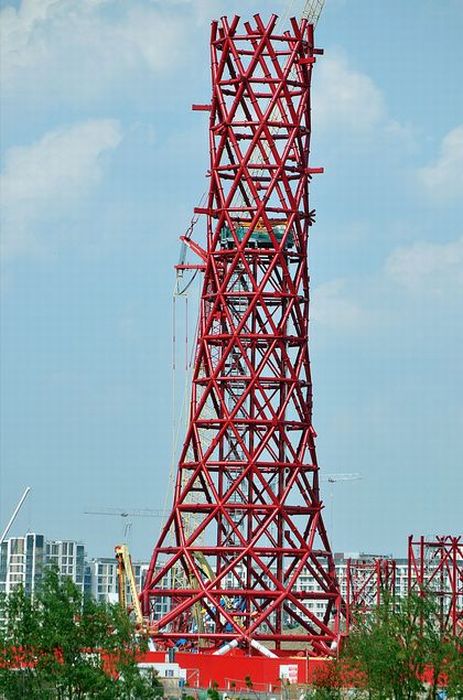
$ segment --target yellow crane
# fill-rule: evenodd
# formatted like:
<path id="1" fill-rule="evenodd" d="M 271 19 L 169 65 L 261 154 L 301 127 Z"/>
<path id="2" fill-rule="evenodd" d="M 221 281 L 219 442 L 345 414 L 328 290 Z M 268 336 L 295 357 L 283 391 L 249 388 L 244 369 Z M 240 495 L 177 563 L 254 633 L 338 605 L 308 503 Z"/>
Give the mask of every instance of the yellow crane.
<path id="1" fill-rule="evenodd" d="M 128 583 L 131 595 L 131 609 L 133 610 L 137 624 L 142 626 L 144 621 L 138 593 L 136 586 L 136 582 L 130 553 L 127 544 L 122 544 L 115 547 L 116 558 L 118 566 L 118 591 L 119 603 L 122 608 L 129 610 L 127 598 L 127 583 Z"/>

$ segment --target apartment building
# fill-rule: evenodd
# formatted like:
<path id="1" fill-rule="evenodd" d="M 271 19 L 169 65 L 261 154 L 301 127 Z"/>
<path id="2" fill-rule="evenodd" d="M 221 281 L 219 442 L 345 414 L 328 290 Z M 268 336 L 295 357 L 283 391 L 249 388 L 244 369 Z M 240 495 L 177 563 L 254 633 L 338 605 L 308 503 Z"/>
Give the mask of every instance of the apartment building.
<path id="1" fill-rule="evenodd" d="M 71 578 L 76 585 L 84 592 L 85 584 L 85 548 L 83 543 L 67 540 L 52 540 L 46 542 L 46 561 L 47 565 L 55 565 L 63 576 L 67 576 Z"/>
<path id="2" fill-rule="evenodd" d="M 8 594 L 21 584 L 28 595 L 33 595 L 41 581 L 46 558 L 46 548 L 45 539 L 42 534 L 28 533 L 22 537 L 11 537 L 0 544 L 0 592 Z"/>
<path id="3" fill-rule="evenodd" d="M 46 540 L 44 534 L 28 533 L 24 536 L 7 538 L 0 546 L 0 592 L 8 594 L 21 584 L 27 595 L 33 595 L 41 583 L 45 566 L 56 565 L 62 576 L 69 576 L 84 593 L 85 587 L 85 549 L 83 543 L 70 540 Z"/>

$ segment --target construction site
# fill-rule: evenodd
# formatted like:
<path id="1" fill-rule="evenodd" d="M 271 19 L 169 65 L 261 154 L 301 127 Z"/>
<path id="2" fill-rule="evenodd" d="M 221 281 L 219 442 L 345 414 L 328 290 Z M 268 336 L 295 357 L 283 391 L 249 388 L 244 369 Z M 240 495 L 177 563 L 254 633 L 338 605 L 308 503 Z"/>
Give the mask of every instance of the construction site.
<path id="1" fill-rule="evenodd" d="M 155 547 L 141 593 L 131 588 L 139 623 L 149 627 L 153 661 L 176 660 L 190 685 L 208 686 L 214 679 L 221 688 L 246 688 L 246 676 L 271 692 L 276 679 L 307 684 L 312 668 L 336 656 L 348 632 L 352 609 L 373 610 L 385 593 L 396 593 L 394 559 L 347 563 L 345 591 L 341 592 L 323 511 L 312 415 L 312 384 L 310 370 L 308 236 L 316 217 L 309 198 L 310 182 L 324 171 L 309 161 L 311 130 L 311 76 L 324 52 L 315 43 L 314 30 L 324 4 L 321 0 L 307 2 L 301 18 L 291 18 L 284 27 L 275 15 L 266 20 L 257 14 L 250 19 L 230 17 L 211 22 L 211 101 L 191 107 L 208 114 L 210 151 L 209 188 L 203 204 L 195 209 L 193 222 L 205 222 L 206 245 L 194 239 L 194 224 L 182 238 L 182 254 L 177 268 L 177 295 L 185 293 L 193 276 L 202 275 L 198 327 L 192 368 L 188 424 L 176 473 L 172 507 Z M 440 625 L 458 635 L 463 632 L 463 539 L 459 536 L 444 535 L 431 538 L 410 536 L 408 547 L 408 590 L 429 591 L 439 599 Z M 121 586 L 125 591 L 124 572 L 130 569 L 129 554 L 119 549 Z M 307 574 L 315 586 L 298 585 Z"/>
<path id="2" fill-rule="evenodd" d="M 155 667 L 172 695 L 188 688 L 217 687 L 225 692 L 277 692 L 309 683 L 317 669 L 337 658 L 350 631 L 354 614 L 372 612 L 385 597 L 399 594 L 395 557 L 347 558 L 339 580 L 320 482 L 356 478 L 356 474 L 323 474 L 317 458 L 310 359 L 311 346 L 308 241 L 316 216 L 310 193 L 312 180 L 323 176 L 324 168 L 311 161 L 311 79 L 323 57 L 314 32 L 324 4 L 323 0 L 308 0 L 300 17 L 229 16 L 212 21 L 210 31 L 210 100 L 192 105 L 193 112 L 207 113 L 209 160 L 206 195 L 194 211 L 191 225 L 180 239 L 181 251 L 175 270 L 177 299 L 186 295 L 194 279 L 201 286 L 189 381 L 187 419 L 174 479 L 173 498 L 152 551 L 149 567 L 139 589 L 127 544 L 116 545 L 120 605 L 129 610 L 140 631 L 149 637 L 149 649 L 140 664 Z M 434 597 L 439 610 L 438 627 L 457 638 L 463 637 L 463 535 L 443 532 L 432 535 L 411 533 L 407 545 L 407 576 L 400 590 Z M 27 490 L 2 535 L 3 542 L 27 494 Z"/>

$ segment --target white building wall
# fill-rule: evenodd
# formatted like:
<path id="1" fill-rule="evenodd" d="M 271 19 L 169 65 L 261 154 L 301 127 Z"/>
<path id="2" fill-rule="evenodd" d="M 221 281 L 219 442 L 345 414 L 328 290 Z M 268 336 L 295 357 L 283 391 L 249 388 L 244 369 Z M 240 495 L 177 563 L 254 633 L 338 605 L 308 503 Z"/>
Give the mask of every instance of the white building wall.
<path id="1" fill-rule="evenodd" d="M 10 537 L 2 543 L 0 549 L 0 592 L 8 594 L 20 585 L 24 587 L 26 593 L 30 595 L 34 594 L 41 580 L 45 558 L 45 540 L 43 535 L 34 533 L 27 533 L 24 537 Z"/>
<path id="2" fill-rule="evenodd" d="M 78 586 L 83 593 L 84 589 L 85 561 L 85 549 L 83 543 L 70 540 L 52 540 L 46 542 L 46 561 L 47 565 L 56 565 L 61 575 L 69 577 Z"/>
<path id="3" fill-rule="evenodd" d="M 100 602 L 114 603 L 118 601 L 117 566 L 116 558 L 105 558 L 100 558 L 92 559 L 89 565 L 91 573 L 91 594 L 94 599 Z"/>

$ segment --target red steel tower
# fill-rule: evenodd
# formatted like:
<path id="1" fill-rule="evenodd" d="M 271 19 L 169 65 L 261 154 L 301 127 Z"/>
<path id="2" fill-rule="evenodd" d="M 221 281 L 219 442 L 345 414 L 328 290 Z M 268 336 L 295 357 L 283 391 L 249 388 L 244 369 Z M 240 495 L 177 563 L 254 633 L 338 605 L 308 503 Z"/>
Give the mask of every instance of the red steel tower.
<path id="1" fill-rule="evenodd" d="M 395 592 L 396 572 L 396 560 L 389 558 L 374 558 L 356 559 L 348 558 L 346 566 L 346 603 L 348 614 L 349 627 L 354 615 L 367 613 L 379 606 L 385 595 L 393 596 Z"/>
<path id="2" fill-rule="evenodd" d="M 433 540 L 422 536 L 417 539 L 410 535 L 408 553 L 408 574 L 409 590 L 433 596 L 437 602 L 440 629 L 463 638 L 463 536 L 436 536 Z"/>
<path id="3" fill-rule="evenodd" d="M 200 257 L 204 276 L 193 374 L 189 423 L 178 467 L 172 510 L 155 547 L 141 600 L 158 644 L 175 644 L 221 654 L 236 646 L 275 657 L 308 642 L 314 654 L 334 653 L 339 639 L 342 601 L 336 578 L 334 561 L 323 520 L 312 413 L 312 387 L 309 358 L 309 316 L 308 233 L 314 215 L 309 206 L 309 180 L 319 169 L 310 167 L 310 84 L 315 55 L 312 24 L 292 19 L 289 31 L 278 31 L 275 15 L 265 24 L 259 15 L 241 25 L 238 17 L 212 22 L 211 39 L 212 101 L 193 108 L 210 111 L 210 185 L 206 207 L 195 211 L 207 217 L 207 249 L 187 239 L 188 244 Z M 300 586 L 300 574 L 310 575 L 316 586 Z"/>

